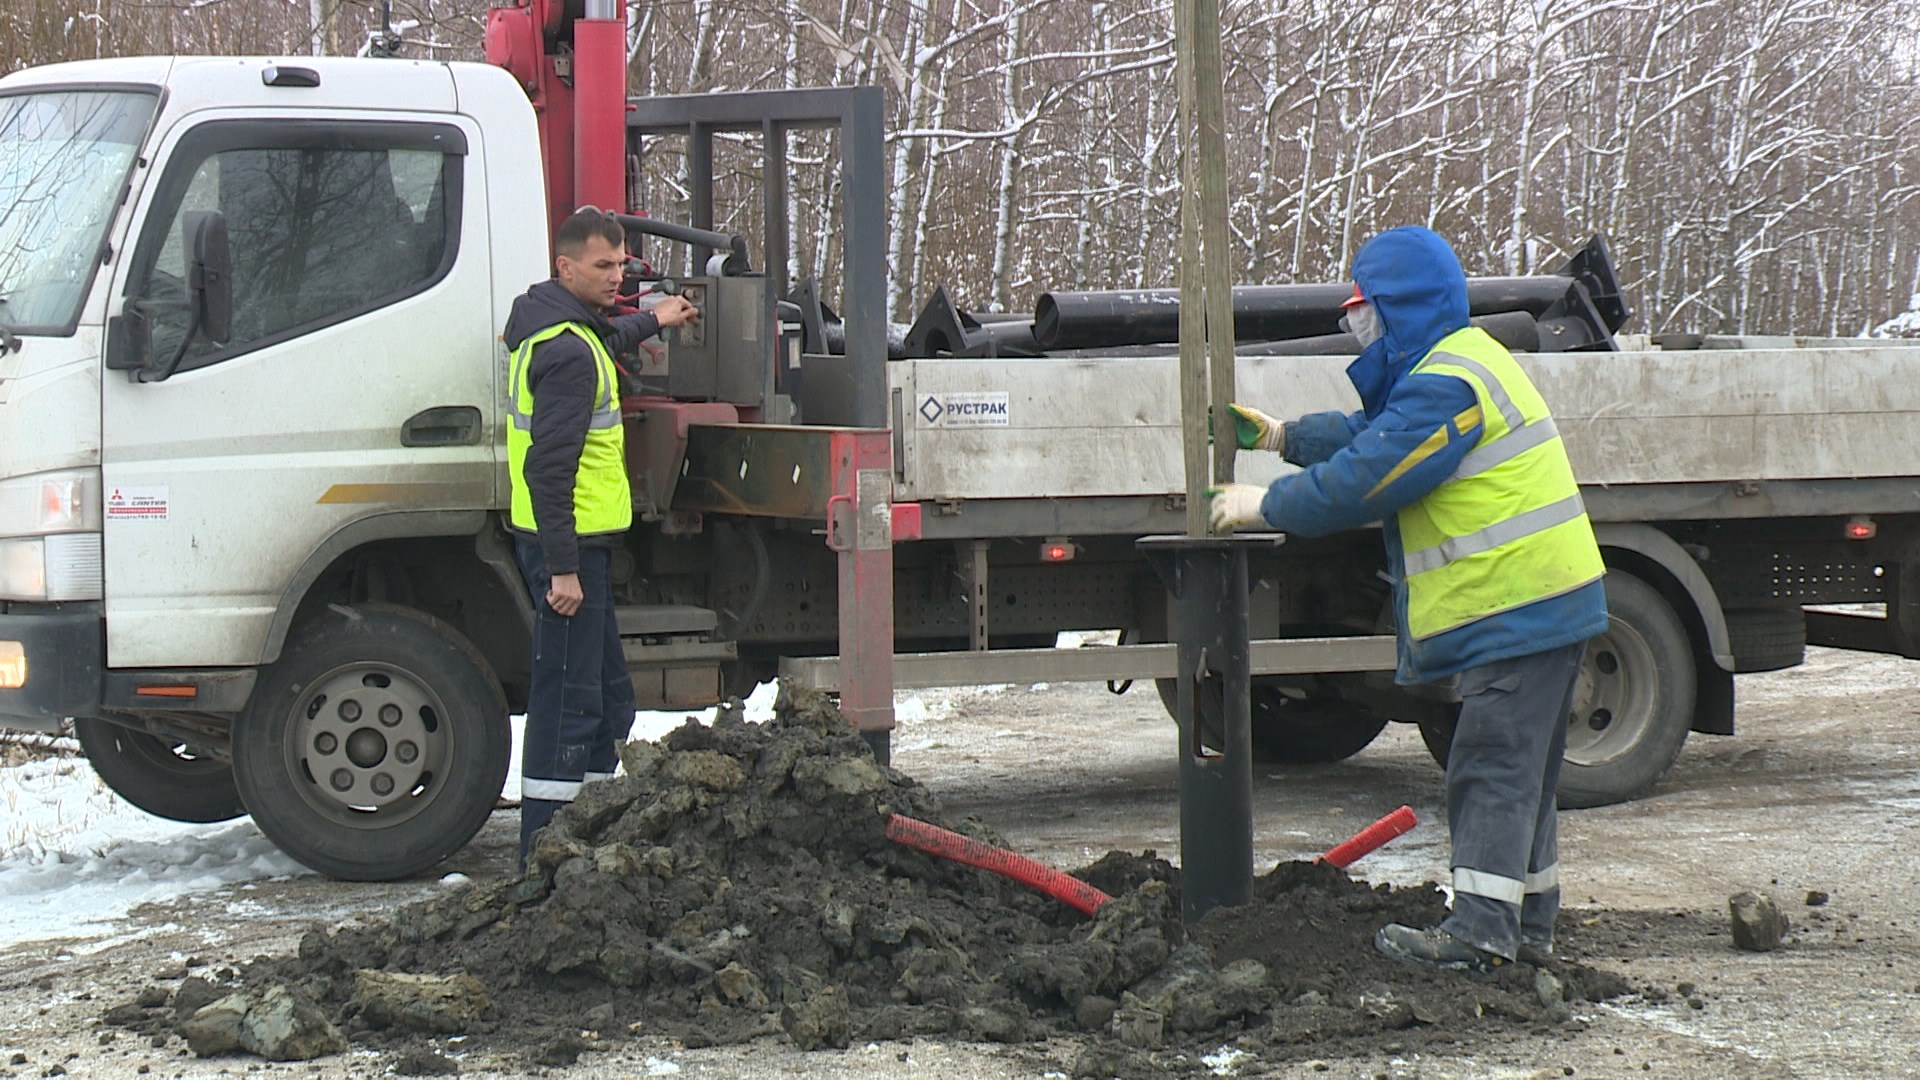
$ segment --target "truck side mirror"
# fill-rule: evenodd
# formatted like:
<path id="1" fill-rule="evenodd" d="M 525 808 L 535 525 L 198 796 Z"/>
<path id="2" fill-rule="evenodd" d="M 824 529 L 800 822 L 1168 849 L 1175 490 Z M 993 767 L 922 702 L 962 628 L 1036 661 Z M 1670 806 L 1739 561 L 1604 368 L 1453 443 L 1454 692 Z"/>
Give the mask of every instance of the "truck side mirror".
<path id="1" fill-rule="evenodd" d="M 234 304 L 231 274 L 232 262 L 225 216 L 215 210 L 185 213 L 182 225 L 183 250 L 190 252 L 188 275 L 189 298 L 193 305 L 199 332 L 216 344 L 224 344 L 231 339 Z"/>
<path id="2" fill-rule="evenodd" d="M 130 300 L 126 312 L 118 321 L 118 340 L 109 342 L 109 367 L 136 355 L 143 358 L 134 375 L 138 382 L 157 382 L 169 380 L 197 336 L 222 345 L 231 338 L 234 306 L 231 273 L 231 255 L 224 215 L 216 211 L 196 211 L 183 214 L 180 240 L 187 259 L 186 298 L 182 301 Z M 151 354 L 152 314 L 161 311 L 178 311 L 184 308 L 190 322 L 171 356 L 158 363 Z"/>
<path id="3" fill-rule="evenodd" d="M 147 366 L 152 349 L 152 325 L 146 313 L 135 303 L 129 303 L 122 314 L 109 320 L 105 351 L 105 367 L 110 370 L 138 371 Z"/>

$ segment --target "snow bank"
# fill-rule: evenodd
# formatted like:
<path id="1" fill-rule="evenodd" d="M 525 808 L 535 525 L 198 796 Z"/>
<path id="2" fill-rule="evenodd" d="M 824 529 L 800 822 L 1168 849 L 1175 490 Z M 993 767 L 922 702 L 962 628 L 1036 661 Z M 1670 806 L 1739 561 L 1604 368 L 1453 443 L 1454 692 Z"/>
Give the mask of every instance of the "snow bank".
<path id="1" fill-rule="evenodd" d="M 241 882 L 311 873 L 280 852 L 247 820 L 213 825 L 181 824 L 153 817 L 123 802 L 106 788 L 82 757 L 44 759 L 0 770 L 0 799 L 6 806 L 4 842 L 0 844 L 0 944 L 95 933 L 139 904 Z"/>

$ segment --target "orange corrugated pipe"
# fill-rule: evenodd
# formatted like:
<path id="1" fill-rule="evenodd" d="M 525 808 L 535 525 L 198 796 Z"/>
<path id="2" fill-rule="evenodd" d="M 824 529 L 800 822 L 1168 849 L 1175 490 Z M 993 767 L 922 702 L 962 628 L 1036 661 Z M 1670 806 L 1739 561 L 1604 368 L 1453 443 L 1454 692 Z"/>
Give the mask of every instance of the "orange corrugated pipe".
<path id="1" fill-rule="evenodd" d="M 1040 891 L 1090 916 L 1112 897 L 1092 885 L 1031 859 L 916 819 L 890 813 L 885 824 L 885 834 L 888 839 L 928 854 L 987 870 Z"/>
<path id="2" fill-rule="evenodd" d="M 1084 881 L 1029 858 L 905 815 L 889 814 L 883 831 L 889 840 L 928 854 L 987 870 L 1044 893 L 1089 916 L 1113 897 Z M 1343 869 L 1362 857 L 1417 825 L 1417 819 L 1410 807 L 1403 805 L 1317 859 Z"/>
<path id="3" fill-rule="evenodd" d="M 1327 851 L 1316 860 L 1344 869 L 1362 857 L 1400 835 L 1412 829 L 1418 821 L 1410 806 L 1404 805 L 1376 821 L 1348 840 Z"/>

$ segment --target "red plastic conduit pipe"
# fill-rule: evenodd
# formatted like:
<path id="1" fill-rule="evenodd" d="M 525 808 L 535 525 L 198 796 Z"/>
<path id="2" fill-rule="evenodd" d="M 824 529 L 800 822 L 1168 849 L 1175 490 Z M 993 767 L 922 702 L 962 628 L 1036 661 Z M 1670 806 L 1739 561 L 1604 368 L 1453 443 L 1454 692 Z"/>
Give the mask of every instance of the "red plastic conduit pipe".
<path id="1" fill-rule="evenodd" d="M 886 820 L 885 834 L 888 839 L 928 854 L 987 870 L 1040 891 L 1087 915 L 1092 915 L 1098 907 L 1112 899 L 1108 894 L 1076 878 L 1028 858 L 916 819 L 892 813 Z"/>
<path id="2" fill-rule="evenodd" d="M 1404 805 L 1376 821 L 1348 840 L 1327 851 L 1316 860 L 1344 869 L 1387 842 L 1411 830 L 1417 823 L 1417 818 L 1409 806 Z"/>

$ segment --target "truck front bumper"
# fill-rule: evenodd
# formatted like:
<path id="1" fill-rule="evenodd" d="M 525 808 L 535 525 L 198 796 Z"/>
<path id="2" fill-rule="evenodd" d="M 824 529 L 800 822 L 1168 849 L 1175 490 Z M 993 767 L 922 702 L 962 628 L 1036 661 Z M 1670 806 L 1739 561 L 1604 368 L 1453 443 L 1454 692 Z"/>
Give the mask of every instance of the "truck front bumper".
<path id="1" fill-rule="evenodd" d="M 78 605 L 47 606 L 0 603 L 0 726 L 36 731 L 55 731 L 66 717 L 98 715 L 100 705 L 105 650 L 103 617 L 98 610 L 76 610 Z M 9 660 L 14 656 L 24 659 L 24 673 Z"/>

